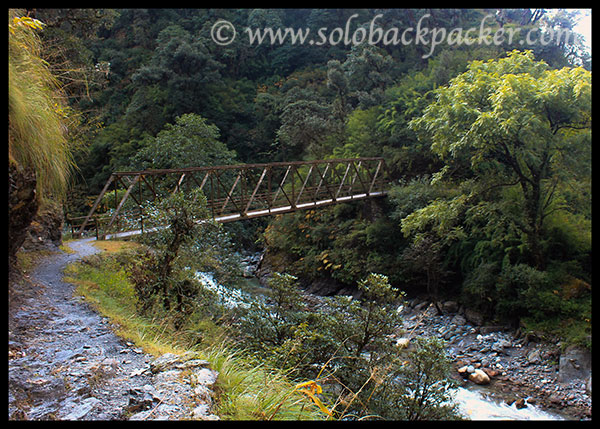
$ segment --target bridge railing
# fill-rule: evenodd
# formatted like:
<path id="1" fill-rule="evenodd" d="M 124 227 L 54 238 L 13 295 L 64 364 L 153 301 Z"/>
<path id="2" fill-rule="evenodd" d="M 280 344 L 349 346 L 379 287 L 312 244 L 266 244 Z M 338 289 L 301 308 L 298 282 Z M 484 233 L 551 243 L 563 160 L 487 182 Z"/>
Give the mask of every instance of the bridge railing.
<path id="1" fill-rule="evenodd" d="M 81 223 L 76 235 L 81 235 L 91 223 L 99 206 L 110 206 L 108 222 L 102 222 L 101 237 L 111 233 L 130 229 L 137 224 L 139 229 L 144 230 L 144 208 L 150 204 L 165 197 L 170 193 L 200 188 L 207 197 L 207 206 L 213 219 L 219 222 L 228 222 L 338 203 L 384 195 L 388 179 L 387 167 L 383 158 L 360 158 L 230 165 L 135 171 L 122 171 L 112 173 L 88 214 Z"/>

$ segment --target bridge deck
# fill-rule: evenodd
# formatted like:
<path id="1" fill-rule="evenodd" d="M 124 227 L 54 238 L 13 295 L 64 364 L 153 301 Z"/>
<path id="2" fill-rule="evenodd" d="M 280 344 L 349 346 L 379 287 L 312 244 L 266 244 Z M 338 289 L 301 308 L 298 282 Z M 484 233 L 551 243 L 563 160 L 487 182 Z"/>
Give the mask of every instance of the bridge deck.
<path id="1" fill-rule="evenodd" d="M 369 195 L 364 193 L 352 196 L 339 197 L 336 201 L 332 199 L 318 201 L 311 203 L 306 203 L 300 204 L 294 208 L 291 206 L 285 206 L 272 209 L 267 209 L 251 211 L 244 216 L 240 214 L 234 214 L 218 217 L 213 219 L 217 222 L 223 223 L 252 218 L 271 215 L 287 213 L 302 209 L 307 209 L 329 205 L 337 203 L 346 202 L 368 198 L 385 196 L 386 192 L 380 191 L 382 192 L 374 192 Z M 136 230 L 105 234 L 105 239 L 120 239 L 142 234 L 141 228 Z M 153 232 L 159 228 L 157 227 L 153 228 L 149 228 L 145 230 L 146 233 Z"/>

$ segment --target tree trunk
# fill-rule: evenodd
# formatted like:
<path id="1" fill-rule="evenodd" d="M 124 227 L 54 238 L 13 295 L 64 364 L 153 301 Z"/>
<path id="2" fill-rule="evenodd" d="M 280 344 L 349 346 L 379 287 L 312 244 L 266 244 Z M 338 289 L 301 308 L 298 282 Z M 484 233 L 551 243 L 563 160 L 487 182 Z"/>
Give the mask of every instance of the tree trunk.
<path id="1" fill-rule="evenodd" d="M 531 263 L 536 269 L 543 270 L 545 264 L 540 244 L 541 228 L 542 230 L 540 209 L 541 187 L 540 181 L 534 177 L 533 184 L 530 185 L 524 193 L 526 201 L 526 212 L 528 228 L 527 235 L 527 243 L 530 253 Z"/>

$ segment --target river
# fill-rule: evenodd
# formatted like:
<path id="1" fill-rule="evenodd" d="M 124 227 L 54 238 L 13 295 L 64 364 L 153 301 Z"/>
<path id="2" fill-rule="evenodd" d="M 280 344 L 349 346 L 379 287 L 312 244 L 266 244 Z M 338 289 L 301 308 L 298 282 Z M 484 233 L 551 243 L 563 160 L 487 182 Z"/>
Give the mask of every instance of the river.
<path id="1" fill-rule="evenodd" d="M 536 406 L 529 404 L 524 408 L 517 408 L 515 403 L 509 405 L 488 388 L 470 383 L 467 388 L 459 387 L 453 393 L 454 400 L 464 418 L 471 420 L 565 420 L 565 418 L 555 413 L 547 412 Z M 235 288 L 230 288 L 218 283 L 210 273 L 198 272 L 197 277 L 205 287 L 217 293 L 223 303 L 228 309 L 241 305 L 247 305 L 244 298 L 250 296 L 248 292 Z M 257 279 L 249 281 L 251 288 L 258 290 L 262 289 Z"/>
<path id="2" fill-rule="evenodd" d="M 464 417 L 470 420 L 565 420 L 562 416 L 542 410 L 538 407 L 530 405 L 522 409 L 518 409 L 515 404 L 509 405 L 503 400 L 494 398 L 494 396 L 488 389 L 480 386 L 472 385 L 468 388 L 459 388 L 455 390 L 454 399 Z"/>

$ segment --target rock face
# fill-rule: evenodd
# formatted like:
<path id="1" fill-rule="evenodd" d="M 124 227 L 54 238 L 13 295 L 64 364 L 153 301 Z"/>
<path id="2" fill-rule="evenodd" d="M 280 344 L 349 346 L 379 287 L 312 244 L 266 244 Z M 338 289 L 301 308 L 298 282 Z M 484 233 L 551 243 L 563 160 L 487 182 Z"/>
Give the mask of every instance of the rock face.
<path id="1" fill-rule="evenodd" d="M 32 220 L 27 230 L 26 238 L 23 244 L 23 248 L 27 250 L 39 250 L 47 248 L 56 248 L 62 244 L 62 230 L 64 218 L 62 211 L 62 207 L 58 204 L 46 203 L 43 208 L 40 208 Z"/>
<path id="2" fill-rule="evenodd" d="M 9 161 L 8 206 L 8 226 L 9 264 L 21 247 L 27 250 L 38 250 L 48 248 L 53 249 L 61 245 L 63 218 L 62 207 L 57 203 L 45 202 L 42 209 L 39 205 L 36 190 L 36 175 L 32 169 L 25 169 Z"/>
<path id="3" fill-rule="evenodd" d="M 580 380 L 587 381 L 591 376 L 591 354 L 589 351 L 573 346 L 566 349 L 564 353 L 561 354 L 559 362 L 559 366 L 558 381 L 562 383 L 569 383 L 573 381 Z"/>
<path id="4" fill-rule="evenodd" d="M 9 161 L 8 206 L 8 234 L 9 258 L 13 257 L 22 245 L 27 235 L 27 230 L 38 209 L 38 204 L 36 194 L 36 177 L 34 171 L 30 169 L 26 170 Z"/>

